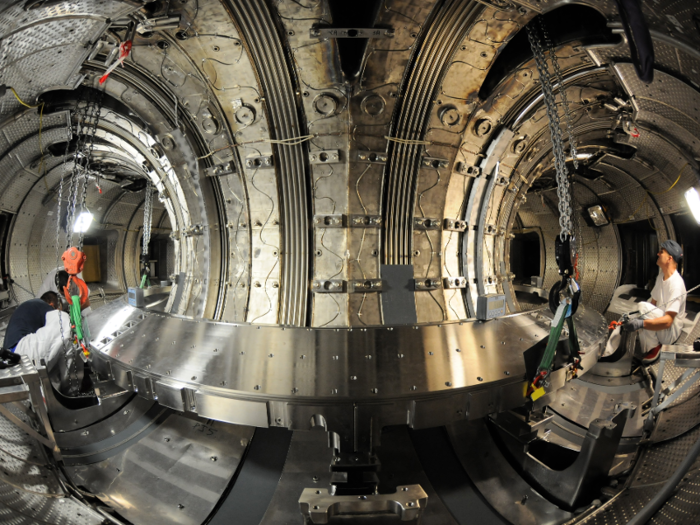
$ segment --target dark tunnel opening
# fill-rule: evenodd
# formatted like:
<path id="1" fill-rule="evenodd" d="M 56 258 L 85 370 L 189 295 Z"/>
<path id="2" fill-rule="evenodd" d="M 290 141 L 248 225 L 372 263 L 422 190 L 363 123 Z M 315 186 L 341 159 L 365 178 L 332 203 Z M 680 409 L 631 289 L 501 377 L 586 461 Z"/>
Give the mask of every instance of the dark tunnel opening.
<path id="1" fill-rule="evenodd" d="M 572 4 L 566 5 L 542 15 L 552 43 L 556 47 L 573 42 L 580 42 L 582 46 L 605 45 L 611 45 L 620 41 L 620 37 L 613 34 L 606 21 L 605 17 L 598 11 L 590 7 Z M 478 92 L 480 100 L 486 100 L 491 96 L 498 85 L 514 70 L 533 57 L 529 43 L 526 29 L 522 28 L 506 45 L 493 64 Z"/>

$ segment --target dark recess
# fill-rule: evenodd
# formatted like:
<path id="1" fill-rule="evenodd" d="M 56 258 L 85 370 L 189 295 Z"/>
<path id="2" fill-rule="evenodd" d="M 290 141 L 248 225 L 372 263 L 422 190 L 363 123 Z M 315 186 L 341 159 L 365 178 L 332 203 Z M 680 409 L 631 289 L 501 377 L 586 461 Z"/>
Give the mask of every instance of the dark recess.
<path id="1" fill-rule="evenodd" d="M 656 233 L 648 220 L 634 222 L 617 225 L 620 236 L 623 262 L 620 284 L 634 284 L 641 288 L 648 286 L 650 291 L 658 274 L 658 268 L 656 264 L 658 247 L 658 242 Z"/>
<path id="2" fill-rule="evenodd" d="M 526 233 L 517 233 L 511 242 L 510 249 L 511 272 L 515 274 L 515 281 L 529 284 L 532 276 L 539 276 L 541 267 L 540 254 L 540 240 L 539 235 L 535 232 L 528 232 Z"/>
<path id="3" fill-rule="evenodd" d="M 621 39 L 607 27 L 605 17 L 593 8 L 577 5 L 566 5 L 544 14 L 545 24 L 555 48 L 564 44 L 579 41 L 582 45 L 607 44 L 618 43 Z M 483 100 L 487 99 L 501 82 L 515 70 L 533 57 L 525 28 L 523 28 L 506 44 L 490 69 L 479 91 L 479 98 Z"/>
<path id="4" fill-rule="evenodd" d="M 380 8 L 383 3 L 381 0 L 356 0 L 352 2 L 345 0 L 329 0 L 328 4 L 330 9 L 333 27 L 344 28 L 369 28 L 374 27 Z M 368 39 L 360 39 L 344 38 L 337 41 L 341 65 L 346 81 L 352 82 L 357 79 L 361 67 L 364 54 L 368 43 Z"/>

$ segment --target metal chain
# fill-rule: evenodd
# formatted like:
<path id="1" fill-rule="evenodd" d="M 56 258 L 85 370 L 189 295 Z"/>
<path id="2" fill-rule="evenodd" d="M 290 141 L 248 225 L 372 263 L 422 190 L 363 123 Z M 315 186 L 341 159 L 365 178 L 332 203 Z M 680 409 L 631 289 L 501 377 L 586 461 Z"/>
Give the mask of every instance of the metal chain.
<path id="1" fill-rule="evenodd" d="M 540 40 L 540 36 L 534 27 L 527 25 L 527 31 L 528 37 L 538 71 L 549 122 L 555 165 L 558 201 L 560 232 L 560 239 L 564 242 L 572 233 L 572 227 L 571 218 L 572 214 L 569 183 L 560 122 L 548 67 Z"/>
<path id="2" fill-rule="evenodd" d="M 95 136 L 101 112 L 102 94 L 100 90 L 96 100 L 90 100 L 89 96 L 79 98 L 76 103 L 76 118 L 75 127 L 76 147 L 73 157 L 73 166 L 69 185 L 68 200 L 66 204 L 66 236 L 65 249 L 71 248 L 78 197 L 82 178 L 82 193 L 80 201 L 80 211 L 86 210 L 86 204 L 87 190 Z M 63 347 L 63 357 L 69 381 L 69 390 L 73 393 L 79 390 L 77 366 L 77 361 L 82 349 L 71 337 L 70 345 L 73 351 L 72 367 L 68 361 L 68 353 L 66 348 L 62 317 L 58 317 Z M 60 219 L 61 215 L 65 167 L 68 156 L 69 145 L 68 143 L 65 154 L 63 168 L 59 185 L 56 236 L 56 256 L 58 269 L 60 259 Z M 80 231 L 78 249 L 82 250 L 84 238 L 84 232 Z M 71 120 L 71 133 L 73 128 Z"/>
<path id="3" fill-rule="evenodd" d="M 80 137 L 81 123 L 84 119 L 84 113 L 80 108 L 81 99 L 77 100 L 75 113 L 77 116 L 74 130 L 73 125 L 73 119 L 69 119 L 70 133 L 70 138 L 66 146 L 64 160 L 59 181 L 56 224 L 56 269 L 60 264 L 61 247 L 60 238 L 60 230 L 64 179 L 69 151 L 70 143 L 73 136 L 75 136 L 79 143 Z M 68 360 L 68 350 L 66 347 L 65 335 L 62 316 L 59 316 L 59 325 L 63 350 L 62 354 L 64 365 L 66 369 L 69 381 L 69 391 L 73 392 L 78 383 L 76 356 L 76 348 L 71 338 L 70 345 L 73 351 L 73 361 L 72 374 L 70 364 Z M 73 160 L 74 163 L 71 175 L 69 186 L 68 199 L 66 205 L 66 248 L 70 246 L 72 234 L 72 226 L 71 213 L 74 214 L 74 210 L 71 212 L 71 204 L 74 203 L 74 189 L 77 178 L 77 172 L 75 167 L 76 157 L 74 153 Z M 60 288 L 59 295 L 62 295 Z"/>
<path id="4" fill-rule="evenodd" d="M 152 212 L 153 206 L 152 204 L 154 188 L 149 179 L 146 188 L 144 207 L 144 215 L 142 247 L 142 257 L 145 263 L 146 258 L 148 255 L 148 248 L 150 241 L 152 225 Z"/>
<path id="5" fill-rule="evenodd" d="M 75 151 L 69 198 L 69 206 L 67 226 L 66 250 L 72 245 L 73 225 L 78 213 L 86 210 L 86 201 L 89 176 L 95 137 L 101 113 L 102 91 L 98 91 L 96 98 L 86 100 L 86 105 L 80 108 L 80 100 L 78 103 L 77 142 Z M 79 233 L 78 249 L 82 250 L 84 239 L 84 232 Z M 80 193 L 80 203 L 78 211 L 78 197 Z M 79 190 L 82 181 L 82 192 Z"/>
<path id="6" fill-rule="evenodd" d="M 559 91 L 564 108 L 565 121 L 569 140 L 570 154 L 573 161 L 574 168 L 578 169 L 577 149 L 575 137 L 573 131 L 573 123 L 570 111 L 567 95 L 564 86 L 563 79 L 559 65 L 557 56 L 552 42 L 547 31 L 544 17 L 538 16 L 542 33 L 549 55 L 555 75 L 556 81 L 559 87 Z"/>

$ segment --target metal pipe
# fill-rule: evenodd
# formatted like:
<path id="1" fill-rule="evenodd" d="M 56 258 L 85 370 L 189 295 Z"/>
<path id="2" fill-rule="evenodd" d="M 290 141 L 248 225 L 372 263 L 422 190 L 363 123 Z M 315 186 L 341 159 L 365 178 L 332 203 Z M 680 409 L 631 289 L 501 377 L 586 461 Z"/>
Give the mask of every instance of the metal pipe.
<path id="1" fill-rule="evenodd" d="M 645 525 L 657 511 L 665 504 L 680 481 L 694 463 L 700 453 L 700 439 L 698 439 L 693 447 L 683 461 L 676 470 L 671 478 L 666 483 L 663 487 L 641 511 L 628 522 L 628 525 Z"/>

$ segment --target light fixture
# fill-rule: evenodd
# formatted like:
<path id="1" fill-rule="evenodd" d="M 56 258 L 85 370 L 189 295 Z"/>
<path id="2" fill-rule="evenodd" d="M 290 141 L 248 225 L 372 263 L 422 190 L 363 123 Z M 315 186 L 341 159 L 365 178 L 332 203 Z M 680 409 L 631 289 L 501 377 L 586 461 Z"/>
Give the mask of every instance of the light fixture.
<path id="1" fill-rule="evenodd" d="M 692 187 L 685 192 L 685 198 L 689 208 L 698 224 L 700 224 L 700 196 L 696 188 Z"/>
<path id="2" fill-rule="evenodd" d="M 89 212 L 82 212 L 77 218 L 74 223 L 73 231 L 77 233 L 83 233 L 88 230 L 93 219 L 93 215 Z"/>
<path id="3" fill-rule="evenodd" d="M 596 205 L 588 208 L 587 211 L 591 219 L 595 226 L 602 226 L 608 224 L 609 222 L 607 217 L 605 211 L 601 205 Z"/>

